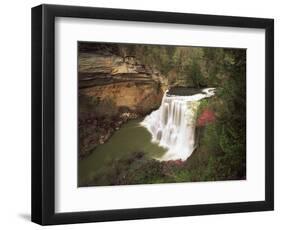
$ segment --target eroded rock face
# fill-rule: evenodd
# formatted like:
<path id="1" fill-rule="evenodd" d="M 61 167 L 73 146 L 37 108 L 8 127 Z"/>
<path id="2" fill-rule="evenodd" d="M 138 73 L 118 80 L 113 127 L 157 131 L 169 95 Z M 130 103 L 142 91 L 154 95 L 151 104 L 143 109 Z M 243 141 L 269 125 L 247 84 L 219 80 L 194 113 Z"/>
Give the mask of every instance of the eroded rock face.
<path id="1" fill-rule="evenodd" d="M 121 125 L 131 119 L 140 118 L 144 116 L 160 106 L 165 88 L 165 81 L 158 71 L 152 69 L 142 64 L 134 57 L 122 57 L 115 55 L 102 54 L 100 49 L 98 53 L 79 53 L 79 68 L 78 72 L 79 86 L 79 98 L 84 98 L 79 103 L 79 127 L 80 147 L 79 156 L 85 156 L 90 154 L 92 149 L 99 145 L 104 143 L 110 138 L 114 131 L 119 129 Z M 85 106 L 83 106 L 85 97 L 90 102 Z"/>
<path id="2" fill-rule="evenodd" d="M 131 111 L 141 114 L 146 114 L 159 107 L 161 103 L 162 95 L 163 97 L 163 92 L 159 84 L 159 83 L 151 81 L 150 83 L 142 82 L 126 81 L 128 82 L 121 82 L 113 84 L 109 84 L 101 85 L 93 87 L 84 88 L 80 90 L 80 93 L 86 95 L 90 97 L 94 97 L 101 101 L 105 100 L 110 100 L 118 107 L 127 107 Z"/>
<path id="3" fill-rule="evenodd" d="M 153 73 L 156 72 L 142 64 L 134 57 L 122 57 L 115 55 L 108 55 L 81 53 L 79 56 L 79 93 L 92 97 L 98 98 L 99 100 L 110 99 L 115 103 L 117 107 L 127 107 L 131 110 L 144 113 L 160 105 L 163 94 L 163 89 L 162 87 L 164 83 L 163 76 Z"/>
<path id="4" fill-rule="evenodd" d="M 152 73 L 152 69 L 140 63 L 135 57 L 131 56 L 122 57 L 115 55 L 107 55 L 87 53 L 79 53 L 79 73 L 104 74 L 108 74 L 112 75 L 132 73 L 133 74 L 142 74 L 147 75 L 151 77 Z"/>

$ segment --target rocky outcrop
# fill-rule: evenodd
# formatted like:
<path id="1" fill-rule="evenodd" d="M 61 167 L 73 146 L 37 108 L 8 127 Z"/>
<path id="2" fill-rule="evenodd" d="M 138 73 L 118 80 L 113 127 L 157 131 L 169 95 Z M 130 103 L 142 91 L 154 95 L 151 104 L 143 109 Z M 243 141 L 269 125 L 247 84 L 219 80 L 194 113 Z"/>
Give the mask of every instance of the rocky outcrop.
<path id="1" fill-rule="evenodd" d="M 79 88 L 93 87 L 93 86 L 109 84 L 120 82 L 127 82 L 129 81 L 149 83 L 157 82 L 166 85 L 165 78 L 159 74 L 159 72 L 149 67 L 142 64 L 134 57 L 130 56 L 122 57 L 115 55 L 106 55 L 87 53 L 80 53 L 79 56 Z"/>
<path id="2" fill-rule="evenodd" d="M 122 57 L 115 54 L 102 53 L 100 48 L 97 53 L 79 52 L 79 66 L 78 70 L 79 88 L 79 100 L 79 118 L 80 156 L 86 156 L 97 146 L 108 140 L 115 130 L 119 129 L 121 125 L 131 119 L 139 118 L 144 116 L 160 106 L 166 83 L 163 77 L 158 71 L 144 65 L 133 56 L 128 56 Z M 86 108 L 82 108 L 86 98 L 89 102 Z"/>
<path id="3" fill-rule="evenodd" d="M 163 85 L 165 85 L 165 80 L 158 72 L 158 74 L 150 68 L 142 64 L 134 57 L 122 57 L 115 55 L 105 55 L 97 54 L 81 53 L 79 56 L 79 93 L 90 97 L 94 97 L 100 100 L 109 99 L 118 107 L 127 107 L 132 111 L 140 113 L 146 113 L 151 110 L 160 105 L 163 94 Z"/>
<path id="4" fill-rule="evenodd" d="M 80 89 L 80 93 L 81 93 L 90 97 L 94 97 L 101 101 L 105 100 L 109 100 L 113 102 L 118 108 L 125 107 L 129 110 L 135 112 L 139 114 L 146 114 L 152 110 L 158 108 L 160 105 L 163 94 L 163 92 L 159 84 L 159 83 L 151 81 L 151 82 L 128 81 L 126 82 L 120 82 L 113 84 L 108 84 L 100 85 L 93 87 Z"/>

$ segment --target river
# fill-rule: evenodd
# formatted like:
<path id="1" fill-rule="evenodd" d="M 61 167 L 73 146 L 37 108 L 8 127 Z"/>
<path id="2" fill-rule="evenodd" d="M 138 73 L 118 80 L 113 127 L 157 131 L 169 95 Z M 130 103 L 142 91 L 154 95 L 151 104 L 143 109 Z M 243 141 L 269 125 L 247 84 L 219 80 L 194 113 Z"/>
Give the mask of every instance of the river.
<path id="1" fill-rule="evenodd" d="M 149 155 L 152 158 L 165 161 L 172 160 L 185 160 L 191 155 L 195 148 L 195 129 L 196 125 L 195 116 L 200 100 L 214 95 L 214 87 L 200 90 L 189 90 L 187 93 L 182 90 L 177 90 L 178 94 L 175 96 L 173 90 L 164 94 L 160 108 L 154 111 L 143 119 L 132 120 L 125 124 L 118 130 L 117 130 L 107 142 L 94 149 L 90 155 L 84 158 L 79 160 L 78 166 L 79 174 L 79 184 L 84 184 L 90 179 L 94 177 L 103 166 L 135 152 L 142 152 Z"/>
<path id="2" fill-rule="evenodd" d="M 123 157 L 131 154 L 138 151 L 142 152 L 147 153 L 154 158 L 158 158 L 164 155 L 167 150 L 156 143 L 151 142 L 152 135 L 147 129 L 139 123 L 143 120 L 137 119 L 130 121 L 122 126 L 119 130 L 116 131 L 108 141 L 104 144 L 100 145 L 88 156 L 84 158 L 79 160 L 78 171 L 79 169 L 79 184 L 83 184 L 95 175 L 104 165 L 109 163 L 113 160 L 117 160 Z"/>

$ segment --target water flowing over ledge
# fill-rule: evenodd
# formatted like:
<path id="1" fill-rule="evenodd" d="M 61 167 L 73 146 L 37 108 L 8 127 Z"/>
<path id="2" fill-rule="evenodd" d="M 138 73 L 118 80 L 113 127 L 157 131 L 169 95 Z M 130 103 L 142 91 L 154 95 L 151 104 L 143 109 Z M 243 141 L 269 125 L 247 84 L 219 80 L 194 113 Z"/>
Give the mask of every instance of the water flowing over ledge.
<path id="1" fill-rule="evenodd" d="M 215 94 L 215 88 L 205 88 L 198 93 L 186 96 L 170 95 L 168 90 L 164 94 L 160 108 L 147 116 L 145 118 L 141 123 L 152 135 L 152 141 L 167 149 L 167 152 L 161 158 L 157 159 L 162 161 L 175 160 L 186 160 L 191 155 L 195 148 L 195 141 L 196 113 L 201 99 L 210 97 Z"/>

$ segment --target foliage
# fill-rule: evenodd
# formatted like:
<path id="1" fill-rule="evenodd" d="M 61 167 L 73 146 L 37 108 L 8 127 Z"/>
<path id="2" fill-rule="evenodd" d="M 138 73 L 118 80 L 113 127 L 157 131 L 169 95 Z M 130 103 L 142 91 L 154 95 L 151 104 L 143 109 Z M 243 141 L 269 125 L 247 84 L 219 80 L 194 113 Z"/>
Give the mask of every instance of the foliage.
<path id="1" fill-rule="evenodd" d="M 176 85 L 200 88 L 201 87 L 210 86 L 210 85 L 214 86 L 218 84 L 218 75 L 220 75 L 219 68 L 218 66 L 223 65 L 224 49 L 220 48 L 187 47 L 152 45 L 141 45 L 125 44 L 123 45 L 119 44 L 119 55 L 124 56 L 134 56 L 147 66 L 149 66 L 153 69 L 158 69 L 163 76 L 167 77 L 170 85 Z"/>
<path id="2" fill-rule="evenodd" d="M 214 97 L 202 100 L 199 107 L 197 116 L 199 120 L 208 120 L 208 122 L 199 122 L 196 130 L 198 138 L 197 142 L 198 146 L 195 152 L 184 162 L 160 162 L 150 158 L 144 153 L 134 153 L 129 157 L 110 162 L 99 171 L 86 185 L 103 185 L 153 183 L 168 182 L 201 181 L 221 180 L 242 179 L 246 179 L 246 51 L 241 49 L 208 48 L 190 47 L 159 46 L 139 45 L 126 45 L 122 51 L 123 55 L 134 55 L 144 63 L 160 70 L 161 74 L 167 77 L 170 85 L 179 85 L 190 86 L 199 88 L 204 87 L 216 87 L 216 93 Z M 93 98 L 87 101 L 85 106 L 90 105 L 98 105 L 101 103 Z M 115 113 L 113 109 L 110 113 Z"/>
<path id="3" fill-rule="evenodd" d="M 196 152 L 208 151 L 211 159 L 208 163 L 208 168 L 212 168 L 213 177 L 220 179 L 224 178 L 237 179 L 246 178 L 246 74 L 246 59 L 245 50 L 225 49 L 223 55 L 223 63 L 220 67 L 216 67 L 216 70 L 221 78 L 214 79 L 222 85 L 217 90 L 215 97 L 209 100 L 206 100 L 200 105 L 199 114 L 205 109 L 210 109 L 215 112 L 216 120 L 214 124 L 208 125 L 201 130 L 199 147 Z"/>
<path id="4" fill-rule="evenodd" d="M 204 126 L 210 123 L 213 123 L 215 120 L 215 116 L 213 111 L 207 108 L 206 107 L 202 113 L 201 113 L 200 117 L 198 117 L 197 121 L 197 125 L 200 126 Z"/>

